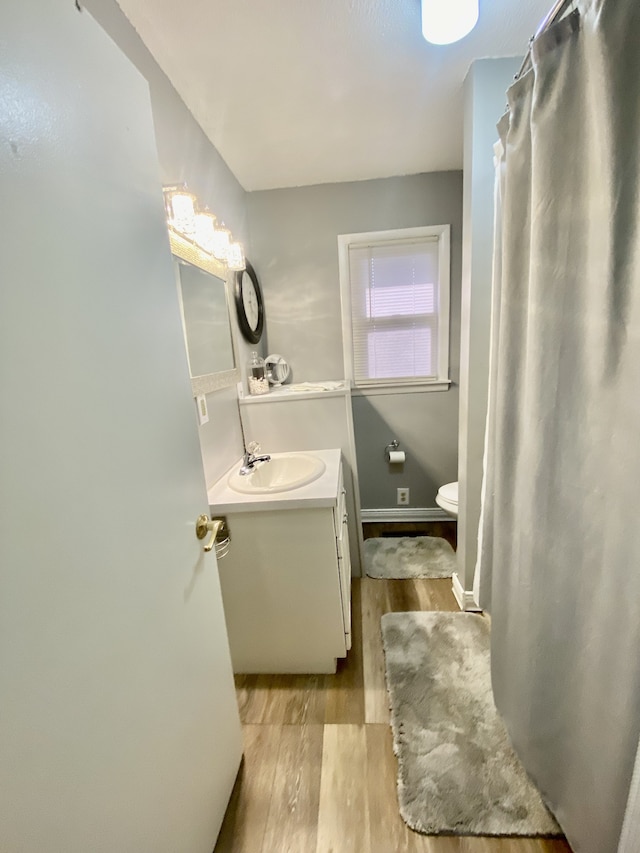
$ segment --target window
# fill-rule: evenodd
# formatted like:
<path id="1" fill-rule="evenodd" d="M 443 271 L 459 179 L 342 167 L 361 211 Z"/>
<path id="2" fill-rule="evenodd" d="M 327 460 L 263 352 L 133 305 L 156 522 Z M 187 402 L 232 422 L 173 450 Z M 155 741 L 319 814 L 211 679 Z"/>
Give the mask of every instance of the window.
<path id="1" fill-rule="evenodd" d="M 339 245 L 345 365 L 347 377 L 358 387 L 372 391 L 393 387 L 408 390 L 409 386 L 448 386 L 449 285 L 449 225 L 362 234 L 339 235 Z"/>

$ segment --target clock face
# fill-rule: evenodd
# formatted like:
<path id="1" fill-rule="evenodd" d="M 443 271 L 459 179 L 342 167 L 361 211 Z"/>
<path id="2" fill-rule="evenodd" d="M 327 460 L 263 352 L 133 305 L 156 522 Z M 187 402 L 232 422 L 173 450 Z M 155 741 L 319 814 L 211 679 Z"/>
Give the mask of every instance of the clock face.
<path id="1" fill-rule="evenodd" d="M 244 276 L 242 287 L 242 300 L 247 321 L 251 329 L 255 331 L 257 329 L 259 321 L 259 310 L 258 299 L 254 284 L 248 276 Z"/>

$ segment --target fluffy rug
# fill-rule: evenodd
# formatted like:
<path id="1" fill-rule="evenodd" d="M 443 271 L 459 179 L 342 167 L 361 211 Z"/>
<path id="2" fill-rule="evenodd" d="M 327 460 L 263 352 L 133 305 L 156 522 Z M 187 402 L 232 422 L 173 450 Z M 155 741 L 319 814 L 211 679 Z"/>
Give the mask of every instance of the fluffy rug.
<path id="1" fill-rule="evenodd" d="M 366 575 L 375 578 L 450 578 L 456 569 L 456 556 L 451 546 L 444 538 L 420 536 L 418 537 L 406 537 L 372 538 L 364 541 L 364 562 Z"/>
<path id="2" fill-rule="evenodd" d="M 399 764 L 398 791 L 401 815 L 411 828 L 426 834 L 543 836 L 560 835 L 560 830 L 512 749 L 504 726 L 494 705 L 490 679 L 489 630 L 486 618 L 471 614 L 434 612 L 387 613 L 381 618 L 394 745 Z"/>

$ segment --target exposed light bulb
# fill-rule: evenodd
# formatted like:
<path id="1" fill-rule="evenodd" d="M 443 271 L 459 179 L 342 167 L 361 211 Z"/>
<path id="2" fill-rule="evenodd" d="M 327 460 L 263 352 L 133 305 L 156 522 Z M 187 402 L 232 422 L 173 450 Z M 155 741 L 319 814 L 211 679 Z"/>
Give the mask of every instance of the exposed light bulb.
<path id="1" fill-rule="evenodd" d="M 220 261 L 227 262 L 230 242 L 230 231 L 223 226 L 221 227 L 216 227 L 215 229 L 212 248 L 212 252 L 215 258 Z"/>
<path id="2" fill-rule="evenodd" d="M 217 221 L 215 216 L 209 213 L 206 212 L 195 215 L 195 241 L 202 250 L 213 255 L 215 240 L 215 229 Z"/>
<path id="3" fill-rule="evenodd" d="M 241 244 L 237 242 L 231 242 L 229 246 L 227 258 L 228 266 L 229 270 L 245 270 L 245 261 L 243 249 Z"/>
<path id="4" fill-rule="evenodd" d="M 422 32 L 425 39 L 431 43 L 441 45 L 453 43 L 461 39 L 469 33 L 477 23 L 479 12 L 478 0 L 422 0 Z"/>
<path id="5" fill-rule="evenodd" d="M 166 207 L 168 220 L 171 227 L 178 232 L 189 238 L 193 238 L 196 231 L 196 219 L 195 206 L 196 200 L 195 196 L 183 188 L 169 187 L 164 190 Z"/>

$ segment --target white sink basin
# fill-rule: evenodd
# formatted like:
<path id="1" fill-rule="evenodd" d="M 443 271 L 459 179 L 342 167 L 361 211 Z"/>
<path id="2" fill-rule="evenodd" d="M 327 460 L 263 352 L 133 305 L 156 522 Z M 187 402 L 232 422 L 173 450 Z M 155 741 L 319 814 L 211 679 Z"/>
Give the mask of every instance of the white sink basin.
<path id="1" fill-rule="evenodd" d="M 251 474 L 241 476 L 237 470 L 229 475 L 228 484 L 234 491 L 247 494 L 263 494 L 287 491 L 309 484 L 319 478 L 324 472 L 326 468 L 324 461 L 310 454 L 299 453 L 291 453 L 273 454 L 270 461 L 259 463 Z"/>

